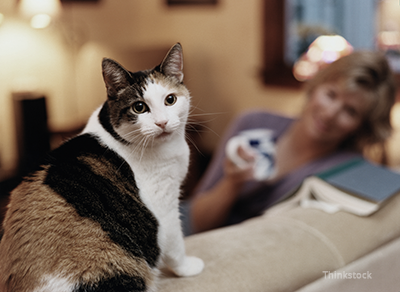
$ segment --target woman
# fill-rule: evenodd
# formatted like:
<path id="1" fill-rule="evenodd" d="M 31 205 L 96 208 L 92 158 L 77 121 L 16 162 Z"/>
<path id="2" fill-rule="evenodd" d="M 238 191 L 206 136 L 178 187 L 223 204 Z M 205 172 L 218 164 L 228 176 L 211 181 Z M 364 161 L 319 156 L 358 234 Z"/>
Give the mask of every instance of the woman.
<path id="1" fill-rule="evenodd" d="M 336 61 L 324 69 L 308 83 L 306 92 L 308 100 L 300 117 L 295 120 L 263 112 L 254 112 L 242 116 L 230 127 L 204 176 L 197 187 L 194 198 L 184 212 L 187 217 L 183 219 L 186 233 L 199 232 L 240 222 L 263 213 L 266 209 L 275 204 L 300 185 L 305 177 L 333 166 L 356 156 L 361 156 L 365 150 L 375 145 L 383 145 L 391 132 L 390 111 L 395 99 L 396 91 L 392 74 L 386 60 L 383 55 L 371 52 L 357 52 Z M 251 179 L 253 156 L 239 148 L 238 154 L 250 163 L 250 167 L 243 169 L 238 167 L 231 161 L 225 157 L 225 145 L 228 139 L 247 129 L 268 128 L 274 130 L 276 141 L 276 151 L 275 164 L 277 172 L 272 181 L 258 182 Z"/>

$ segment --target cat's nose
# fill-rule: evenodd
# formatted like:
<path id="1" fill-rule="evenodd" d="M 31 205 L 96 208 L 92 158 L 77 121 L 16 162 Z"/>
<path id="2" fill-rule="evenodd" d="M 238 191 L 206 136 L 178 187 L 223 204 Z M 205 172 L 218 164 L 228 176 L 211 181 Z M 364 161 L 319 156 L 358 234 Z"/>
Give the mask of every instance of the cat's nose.
<path id="1" fill-rule="evenodd" d="M 163 129 L 165 129 L 166 126 L 168 122 L 167 120 L 162 120 L 164 121 L 159 121 L 154 123 L 159 127 Z"/>

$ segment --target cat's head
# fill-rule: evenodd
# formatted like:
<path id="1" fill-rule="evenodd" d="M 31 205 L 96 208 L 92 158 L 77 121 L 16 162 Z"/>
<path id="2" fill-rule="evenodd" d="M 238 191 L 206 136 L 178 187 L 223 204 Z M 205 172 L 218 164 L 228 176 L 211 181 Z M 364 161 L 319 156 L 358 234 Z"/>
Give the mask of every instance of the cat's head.
<path id="1" fill-rule="evenodd" d="M 189 92 L 183 83 L 183 58 L 181 45 L 177 43 L 169 51 L 160 65 L 151 70 L 132 72 L 128 71 L 115 61 L 105 58 L 102 63 L 103 75 L 107 91 L 108 98 L 99 115 L 101 125 L 118 140 L 126 144 L 155 145 L 168 140 L 177 135 L 184 135 L 184 131 L 189 112 L 190 102 L 190 96 Z"/>

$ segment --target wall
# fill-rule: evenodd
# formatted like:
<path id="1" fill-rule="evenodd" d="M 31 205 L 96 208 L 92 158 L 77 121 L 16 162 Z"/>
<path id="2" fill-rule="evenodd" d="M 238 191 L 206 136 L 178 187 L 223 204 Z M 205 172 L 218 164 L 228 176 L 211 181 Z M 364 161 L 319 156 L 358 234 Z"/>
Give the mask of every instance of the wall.
<path id="1" fill-rule="evenodd" d="M 13 168 L 16 158 L 16 142 L 14 118 L 14 109 L 11 94 L 15 91 L 35 91 L 50 97 L 47 101 L 50 117 L 50 124 L 53 128 L 62 127 L 70 122 L 76 111 L 75 100 L 69 98 L 74 95 L 72 79 L 74 75 L 72 55 L 68 51 L 63 41 L 56 30 L 40 31 L 34 31 L 25 23 L 9 16 L 0 28 L 0 155 L 2 169 L 9 170 Z"/>
<path id="2" fill-rule="evenodd" d="M 72 3 L 64 6 L 61 17 L 53 26 L 42 31 L 35 31 L 27 26 L 27 22 L 17 18 L 18 13 L 13 0 L 2 0 L 0 12 L 5 11 L 6 19 L 0 28 L 0 134 L 2 138 L 0 144 L 2 170 L 12 168 L 15 158 L 15 137 L 10 94 L 15 83 L 26 84 L 47 95 L 49 106 L 49 125 L 54 130 L 68 129 L 86 121 L 89 114 L 105 100 L 105 94 L 101 74 L 101 59 L 105 56 L 115 58 L 131 70 L 141 70 L 143 64 L 156 65 L 155 63 L 134 61 L 136 56 L 139 60 L 146 51 L 154 52 L 153 57 L 159 62 L 166 50 L 176 42 L 180 41 L 184 49 L 185 67 L 185 81 L 193 96 L 193 117 L 203 120 L 208 130 L 203 135 L 204 148 L 212 150 L 229 121 L 240 112 L 252 108 L 266 108 L 292 115 L 298 114 L 303 100 L 301 92 L 289 89 L 265 87 L 258 76 L 262 66 L 262 0 L 234 1 L 222 0 L 215 6 L 180 6 L 168 7 L 164 0 L 150 1 L 102 0 L 97 4 Z M 10 44 L 10 39 L 21 37 L 23 42 Z M 17 20 L 12 23 L 9 16 Z M 4 44 L 8 46 L 8 50 L 4 50 Z"/>
<path id="3" fill-rule="evenodd" d="M 85 28 L 92 41 L 108 47 L 126 48 L 132 50 L 132 57 L 137 51 L 162 49 L 166 50 L 177 41 L 181 42 L 184 48 L 186 83 L 191 91 L 196 114 L 208 113 L 213 115 L 203 116 L 211 128 L 219 135 L 229 120 L 238 113 L 248 108 L 263 107 L 294 114 L 298 113 L 301 96 L 297 91 L 264 87 L 258 76 L 262 66 L 262 0 L 240 1 L 220 0 L 217 6 L 190 6 L 168 7 L 164 1 L 147 1 L 103 0 L 98 7 L 77 5 L 66 10 L 66 14 Z M 211 132 L 205 135 L 207 148 L 212 148 L 219 137 Z M 119 19 L 118 23 L 110 20 Z"/>
<path id="4" fill-rule="evenodd" d="M 380 7 L 379 7 L 381 12 L 378 19 L 378 28 L 381 30 L 395 30 L 400 31 L 400 2 L 397 0 L 382 0 L 384 1 L 379 1 Z"/>

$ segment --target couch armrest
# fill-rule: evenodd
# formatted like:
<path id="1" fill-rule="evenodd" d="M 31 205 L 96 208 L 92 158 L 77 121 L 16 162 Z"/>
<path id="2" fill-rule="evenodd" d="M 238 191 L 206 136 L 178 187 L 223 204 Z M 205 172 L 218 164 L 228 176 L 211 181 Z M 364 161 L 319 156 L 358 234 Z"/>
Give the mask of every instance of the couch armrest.
<path id="1" fill-rule="evenodd" d="M 365 292 L 388 291 L 398 291 L 400 284 L 399 274 L 400 268 L 400 237 L 399 237 L 359 259 L 334 272 L 330 271 L 331 275 L 328 274 L 295 292 L 335 292 L 339 291 L 343 292 L 348 291 L 352 291 L 356 292 L 360 291 Z M 363 276 L 359 279 L 350 279 L 343 276 L 344 273 L 353 275 L 354 272 L 358 276 Z"/>
<path id="2" fill-rule="evenodd" d="M 395 196 L 383 208 L 371 216 L 367 217 L 361 217 L 344 212 L 329 214 L 319 210 L 302 208 L 296 204 L 282 212 L 276 212 L 252 219 L 237 225 L 191 236 L 186 239 L 187 253 L 202 258 L 205 262 L 205 270 L 199 276 L 186 278 L 178 278 L 167 274 L 161 278 L 159 285 L 161 291 L 294 291 L 323 276 L 323 271 L 334 271 L 359 258 L 371 252 L 380 246 L 400 236 L 400 196 Z"/>

